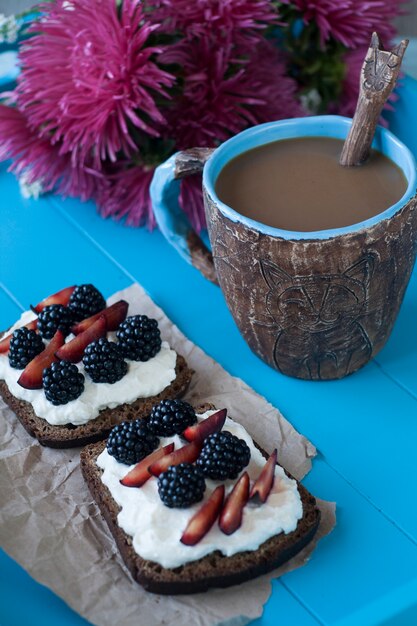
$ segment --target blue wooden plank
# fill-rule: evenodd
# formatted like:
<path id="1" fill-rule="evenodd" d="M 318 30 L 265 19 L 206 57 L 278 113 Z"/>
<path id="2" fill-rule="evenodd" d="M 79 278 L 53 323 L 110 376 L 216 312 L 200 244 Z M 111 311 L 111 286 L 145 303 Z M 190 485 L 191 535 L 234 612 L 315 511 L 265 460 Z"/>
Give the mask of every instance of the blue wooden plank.
<path id="1" fill-rule="evenodd" d="M 218 288 L 205 280 L 194 268 L 183 262 L 157 231 L 151 233 L 144 228 L 140 229 L 125 226 L 122 222 L 117 222 L 111 219 L 104 220 L 98 215 L 95 205 L 91 202 L 83 204 L 76 200 L 49 196 L 45 201 L 49 202 L 77 228 L 96 245 L 124 268 L 127 273 L 149 290 L 153 299 L 169 314 L 169 310 L 174 316 L 180 308 L 182 313 L 179 318 L 191 322 L 190 327 L 195 328 L 197 319 L 196 315 L 203 306 L 207 312 L 199 321 L 204 325 L 211 322 L 213 316 L 218 319 L 224 318 L 224 301 Z M 230 321 L 230 328 L 235 328 L 234 322 Z M 198 292 L 192 293 L 196 287 Z M 236 336 L 240 335 L 236 329 Z"/>
<path id="2" fill-rule="evenodd" d="M 24 200 L 20 194 L 18 184 L 14 177 L 6 173 L 5 164 L 0 164 L 1 195 L 0 200 L 0 213 L 3 226 L 0 230 L 0 251 L 1 257 L 0 280 L 25 307 L 35 303 L 45 296 L 75 282 L 75 276 L 79 283 L 93 282 L 107 295 L 130 284 L 132 280 L 105 255 L 74 228 L 62 216 L 48 201 Z"/>
<path id="3" fill-rule="evenodd" d="M 308 566 L 285 575 L 282 580 L 289 589 L 308 606 L 309 610 L 326 624 L 337 624 L 338 620 L 347 619 L 354 613 L 366 612 L 366 606 L 385 606 L 386 610 L 380 612 L 375 623 L 402 610 L 405 598 L 411 607 L 412 614 L 417 623 L 416 596 L 411 593 L 417 586 L 417 546 L 412 543 L 380 514 L 378 510 L 372 507 L 322 460 L 318 459 L 304 483 L 313 493 L 327 499 L 336 493 L 338 502 L 337 525 L 333 532 L 320 543 Z M 374 622 L 352 620 L 348 626 L 369 625 Z"/>
<path id="4" fill-rule="evenodd" d="M 0 300 L 1 322 L 3 326 L 0 325 L 0 332 L 8 327 L 12 324 L 14 320 L 20 316 L 22 308 L 18 304 L 6 291 L 0 283 Z"/>
<path id="5" fill-rule="evenodd" d="M 417 398 L 417 282 L 417 269 L 415 269 L 408 288 L 396 323 L 391 336 L 386 345 L 378 356 L 376 360 L 383 370 L 385 372 Z"/>
<path id="6" fill-rule="evenodd" d="M 301 381 L 283 376 L 261 362 L 249 349 L 241 337 L 228 311 L 220 290 L 203 279 L 198 272 L 183 262 L 162 239 L 159 233 L 150 234 L 144 230 L 133 230 L 100 218 L 94 210 L 87 211 L 78 202 L 53 199 L 54 205 L 123 264 L 126 270 L 137 278 L 186 334 L 191 339 L 209 353 L 233 374 L 239 376 L 281 409 L 291 422 L 315 443 L 330 464 L 417 541 L 417 501 L 408 502 L 395 487 L 405 476 L 417 482 L 417 464 L 414 452 L 414 443 L 417 439 L 417 402 L 373 363 L 344 380 L 321 383 Z M 354 464 L 348 450 L 354 450 L 363 463 Z M 364 464 L 379 471 L 362 471 Z M 406 342 L 399 349 L 410 350 L 410 342 Z M 145 265 L 142 259 L 151 259 Z"/>
<path id="7" fill-rule="evenodd" d="M 293 381 L 286 381 L 286 395 L 279 404 L 286 415 L 307 436 L 317 444 L 326 461 L 410 536 L 417 543 L 417 508 L 415 500 L 405 497 L 405 483 L 417 484 L 417 466 L 415 452 L 415 444 L 417 440 L 417 401 L 392 381 L 383 377 L 376 364 L 370 363 L 366 368 L 347 379 L 326 384 L 325 389 L 313 383 L 306 385 Z M 302 407 L 298 400 L 303 397 Z"/>
<path id="8" fill-rule="evenodd" d="M 251 626 L 281 626 L 317 626 L 323 623 L 306 610 L 306 609 L 286 588 L 279 580 L 272 580 L 272 596 L 264 608 L 264 612 L 260 618 L 251 622 Z"/>
<path id="9" fill-rule="evenodd" d="M 25 625 L 36 626 L 88 626 L 89 623 L 71 609 L 59 598 L 48 589 L 34 581 L 28 574 L 0 549 L 0 585 L 2 601 L 0 603 L 0 626 L 21 626 Z"/>
<path id="10" fill-rule="evenodd" d="M 349 617 L 338 620 L 335 626 L 359 626 L 364 623 L 367 626 L 415 626 L 417 622 L 416 608 L 410 605 L 410 599 L 417 597 L 417 579 L 407 584 L 396 589 L 389 593 L 378 601 L 369 603 L 363 610 L 353 613 Z"/>

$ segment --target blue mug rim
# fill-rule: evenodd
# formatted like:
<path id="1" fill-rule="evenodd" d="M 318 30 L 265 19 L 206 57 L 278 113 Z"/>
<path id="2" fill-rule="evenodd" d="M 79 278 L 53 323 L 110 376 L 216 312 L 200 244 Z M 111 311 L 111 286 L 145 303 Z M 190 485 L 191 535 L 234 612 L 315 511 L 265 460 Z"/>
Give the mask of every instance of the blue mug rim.
<path id="1" fill-rule="evenodd" d="M 401 199 L 382 212 L 363 221 L 344 227 L 315 231 L 293 231 L 272 227 L 242 215 L 219 199 L 215 191 L 215 182 L 221 170 L 233 158 L 251 149 L 277 140 L 309 136 L 318 136 L 345 139 L 352 122 L 351 118 L 334 115 L 324 115 L 311 117 L 287 119 L 258 125 L 241 132 L 220 145 L 214 152 L 205 165 L 203 172 L 203 186 L 222 214 L 234 222 L 238 222 L 263 234 L 288 239 L 310 240 L 315 239 L 326 239 L 367 229 L 395 215 L 416 193 L 417 180 L 415 159 L 410 150 L 392 132 L 380 126 L 377 127 L 372 146 L 394 161 L 402 170 L 408 182 L 407 188 Z"/>

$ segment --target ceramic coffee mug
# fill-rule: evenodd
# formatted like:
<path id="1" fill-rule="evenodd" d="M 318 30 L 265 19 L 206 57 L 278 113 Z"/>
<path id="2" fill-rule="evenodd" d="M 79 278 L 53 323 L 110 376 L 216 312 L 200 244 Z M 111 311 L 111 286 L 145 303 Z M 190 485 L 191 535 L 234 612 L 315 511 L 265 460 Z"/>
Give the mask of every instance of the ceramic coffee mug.
<path id="1" fill-rule="evenodd" d="M 244 338 L 255 353 L 282 373 L 299 378 L 318 380 L 341 378 L 363 366 L 383 347 L 393 327 L 415 260 L 417 227 L 416 166 L 412 153 L 391 133 L 379 126 L 373 146 L 402 168 L 408 183 L 407 191 L 397 203 L 378 215 L 348 227 L 310 232 L 294 232 L 268 226 L 243 216 L 220 201 L 215 192 L 215 182 L 221 170 L 231 159 L 248 150 L 273 141 L 310 136 L 345 138 L 351 123 L 351 119 L 335 116 L 322 116 L 280 121 L 257 126 L 244 131 L 213 150 L 198 148 L 178 153 L 156 169 L 151 188 L 151 195 L 157 221 L 162 233 L 183 257 L 203 272 L 206 277 L 220 285 L 229 308 Z M 203 189 L 206 215 L 212 255 L 193 231 L 178 205 L 179 178 L 203 170 Z"/>

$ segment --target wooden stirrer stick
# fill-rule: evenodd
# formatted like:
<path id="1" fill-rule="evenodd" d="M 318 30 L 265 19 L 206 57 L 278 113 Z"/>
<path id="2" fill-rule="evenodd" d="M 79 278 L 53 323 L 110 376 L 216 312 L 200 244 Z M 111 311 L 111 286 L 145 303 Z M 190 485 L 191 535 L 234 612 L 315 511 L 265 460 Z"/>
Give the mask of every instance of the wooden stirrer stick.
<path id="1" fill-rule="evenodd" d="M 400 44 L 389 51 L 385 51 L 377 33 L 374 32 L 361 70 L 360 81 L 360 91 L 354 116 L 350 130 L 343 147 L 339 162 L 343 166 L 357 166 L 362 164 L 368 159 L 376 127 L 383 107 L 395 85 L 400 69 L 403 57 L 408 44 L 408 39 L 402 40 Z"/>

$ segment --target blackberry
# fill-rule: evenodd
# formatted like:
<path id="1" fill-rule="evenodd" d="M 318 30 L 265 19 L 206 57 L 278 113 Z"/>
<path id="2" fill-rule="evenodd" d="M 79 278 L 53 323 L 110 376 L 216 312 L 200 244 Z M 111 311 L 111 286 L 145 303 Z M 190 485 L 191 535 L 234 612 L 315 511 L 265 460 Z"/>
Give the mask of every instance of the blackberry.
<path id="1" fill-rule="evenodd" d="M 76 287 L 71 295 L 68 306 L 72 312 L 76 322 L 89 317 L 97 313 L 106 307 L 106 302 L 102 294 L 91 284 L 84 284 Z"/>
<path id="2" fill-rule="evenodd" d="M 84 353 L 83 362 L 85 370 L 95 383 L 114 383 L 120 380 L 127 373 L 128 365 L 124 360 L 117 345 L 113 342 L 109 341 L 105 338 L 101 338 L 88 345 Z"/>
<path id="3" fill-rule="evenodd" d="M 171 467 L 160 475 L 158 479 L 158 493 L 163 503 L 170 508 L 185 508 L 193 504 L 202 500 L 205 489 L 205 482 L 204 477 L 200 469 L 189 463 L 184 463 Z"/>
<path id="4" fill-rule="evenodd" d="M 120 326 L 117 332 L 118 344 L 124 356 L 129 359 L 137 361 L 147 361 L 158 353 L 161 347 L 161 339 L 157 321 L 149 318 L 145 315 L 128 316 Z"/>
<path id="5" fill-rule="evenodd" d="M 58 330 L 62 331 L 66 336 L 69 332 L 70 328 L 74 321 L 72 313 L 69 308 L 59 304 L 53 304 L 45 307 L 38 315 L 38 323 L 37 327 L 40 334 L 44 339 L 51 339 Z"/>
<path id="6" fill-rule="evenodd" d="M 80 396 L 84 389 L 84 376 L 79 371 L 76 365 L 65 361 L 60 361 L 51 363 L 51 366 L 43 370 L 43 386 L 46 398 L 54 405 L 62 405 L 74 400 Z"/>
<path id="7" fill-rule="evenodd" d="M 133 465 L 141 460 L 156 449 L 159 443 L 159 438 L 149 431 L 146 419 L 140 419 L 130 422 L 123 422 L 113 428 L 107 440 L 107 452 L 119 462 L 128 465 Z"/>
<path id="8" fill-rule="evenodd" d="M 240 439 L 228 431 L 222 431 L 208 436 L 204 442 L 202 450 L 196 463 L 206 477 L 217 480 L 235 479 L 243 468 L 249 463 L 250 457 L 250 449 L 244 440 Z"/>
<path id="9" fill-rule="evenodd" d="M 195 412 L 191 405 L 180 400 L 171 400 L 163 400 L 153 407 L 149 419 L 149 427 L 155 434 L 166 437 L 176 434 L 180 434 L 189 426 L 195 423 L 197 420 Z"/>
<path id="10" fill-rule="evenodd" d="M 15 330 L 10 341 L 9 356 L 9 362 L 10 366 L 16 369 L 24 369 L 32 359 L 40 353 L 45 347 L 41 337 L 33 330 L 23 327 Z"/>

